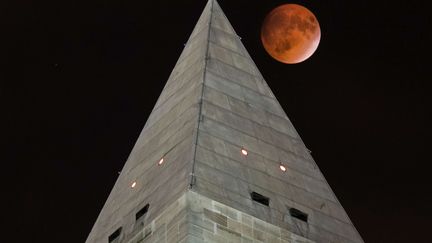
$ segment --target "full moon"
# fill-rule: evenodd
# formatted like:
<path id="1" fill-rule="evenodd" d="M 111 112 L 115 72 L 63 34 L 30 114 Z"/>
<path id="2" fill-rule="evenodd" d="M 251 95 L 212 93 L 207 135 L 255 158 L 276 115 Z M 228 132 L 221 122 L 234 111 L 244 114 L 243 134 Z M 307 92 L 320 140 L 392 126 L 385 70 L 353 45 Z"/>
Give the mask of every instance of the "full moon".
<path id="1" fill-rule="evenodd" d="M 321 35 L 320 27 L 318 21 L 312 12 L 302 6 L 295 4 L 284 4 L 272 10 L 266 17 L 262 26 L 261 33 L 261 40 L 266 51 L 275 59 L 283 63 L 292 64 L 298 63 L 306 60 L 315 52 L 319 44 Z"/>

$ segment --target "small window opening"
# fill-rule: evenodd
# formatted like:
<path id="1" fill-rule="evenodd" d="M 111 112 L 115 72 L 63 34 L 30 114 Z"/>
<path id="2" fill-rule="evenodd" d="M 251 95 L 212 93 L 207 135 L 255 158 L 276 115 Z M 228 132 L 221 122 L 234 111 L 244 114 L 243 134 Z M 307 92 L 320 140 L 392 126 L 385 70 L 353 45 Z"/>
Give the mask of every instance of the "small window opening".
<path id="1" fill-rule="evenodd" d="M 254 192 L 252 192 L 251 195 L 252 200 L 253 200 L 264 205 L 269 206 L 269 198 L 258 193 Z"/>
<path id="2" fill-rule="evenodd" d="M 290 208 L 289 211 L 290 215 L 293 217 L 303 221 L 306 222 L 308 221 L 308 215 L 305 213 L 299 210 L 294 208 Z"/>
<path id="3" fill-rule="evenodd" d="M 117 241 L 120 237 L 121 231 L 122 231 L 122 227 L 121 227 L 119 228 L 115 231 L 115 232 L 110 235 L 108 239 L 109 239 L 109 243 L 116 242 L 117 242 L 116 239 Z"/>
<path id="4" fill-rule="evenodd" d="M 136 213 L 136 221 L 137 221 L 142 218 L 143 218 L 144 215 L 148 212 L 149 204 L 146 204 L 143 208 Z"/>

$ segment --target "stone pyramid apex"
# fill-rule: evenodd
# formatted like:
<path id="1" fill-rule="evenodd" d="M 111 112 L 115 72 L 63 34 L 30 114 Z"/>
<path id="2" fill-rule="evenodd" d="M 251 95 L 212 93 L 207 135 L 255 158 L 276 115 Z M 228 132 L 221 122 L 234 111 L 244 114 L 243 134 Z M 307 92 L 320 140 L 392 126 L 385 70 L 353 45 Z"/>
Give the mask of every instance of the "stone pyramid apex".
<path id="1" fill-rule="evenodd" d="M 191 242 L 363 242 L 285 113 L 265 81 L 232 27 L 216 0 L 209 0 L 167 82 L 87 239 L 86 243 Z"/>

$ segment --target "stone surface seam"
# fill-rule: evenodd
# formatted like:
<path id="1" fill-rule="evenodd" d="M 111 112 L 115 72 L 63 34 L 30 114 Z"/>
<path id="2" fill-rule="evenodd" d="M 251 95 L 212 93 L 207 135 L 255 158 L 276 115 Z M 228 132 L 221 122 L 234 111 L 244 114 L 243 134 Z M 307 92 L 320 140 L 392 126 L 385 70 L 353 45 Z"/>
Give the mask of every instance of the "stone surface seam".
<path id="1" fill-rule="evenodd" d="M 237 163 L 241 164 L 241 161 L 239 161 L 235 159 L 229 157 L 215 152 L 207 148 L 200 145 L 198 145 L 200 148 L 223 158 L 231 160 Z M 297 173 L 310 178 L 318 181 L 322 181 L 322 179 L 317 178 L 307 174 L 289 165 L 285 165 L 286 167 L 292 171 L 294 171 Z M 279 162 L 272 159 L 267 158 L 263 157 L 265 156 L 259 155 L 267 160 L 272 162 L 276 165 L 279 165 Z M 250 168 L 258 171 L 260 171 L 254 168 Z M 203 163 L 205 162 L 199 161 Z"/>
<path id="2" fill-rule="evenodd" d="M 255 139 L 263 143 L 271 146 L 287 153 L 295 155 L 297 157 L 307 160 L 311 159 L 297 154 L 296 155 L 293 151 L 289 151 L 284 148 L 268 142 L 259 138 L 254 135 L 249 134 L 244 132 L 243 131 L 226 124 L 222 122 L 216 120 L 207 116 L 205 116 L 205 119 L 209 120 L 219 125 L 224 126 L 228 128 L 236 131 L 240 133 Z M 216 135 L 209 133 L 210 135 L 225 141 L 227 141 L 223 138 L 219 137 Z M 230 144 L 237 146 L 240 146 L 231 143 Z"/>
<path id="3" fill-rule="evenodd" d="M 309 191 L 304 188 L 303 188 L 291 183 L 289 183 L 292 186 L 299 189 L 300 190 L 307 192 L 311 194 L 312 194 L 318 198 L 335 203 L 337 202 L 335 201 L 333 201 L 328 198 L 326 198 L 313 192 Z M 273 177 L 267 173 L 264 173 L 269 176 L 270 176 L 276 180 L 281 181 L 285 183 L 288 183 L 284 181 L 276 177 Z M 230 175 L 225 172 L 213 167 L 212 167 L 213 169 L 218 171 L 224 174 Z M 258 185 L 253 184 L 253 185 L 262 189 L 268 190 L 267 189 L 262 187 Z M 214 184 L 214 183 L 201 178 L 203 180 L 212 183 L 210 184 Z M 285 196 L 279 193 L 275 193 L 281 196 L 285 197 Z M 246 181 L 242 179 L 237 179 L 245 182 L 247 182 Z M 205 163 L 200 161 L 200 163 L 206 164 Z"/>
<path id="4" fill-rule="evenodd" d="M 301 139 L 293 137 L 290 135 L 284 132 L 277 130 L 270 126 L 263 124 L 260 123 L 254 120 L 248 118 L 237 113 L 235 113 L 217 104 L 216 104 L 209 100 L 206 100 L 207 103 L 215 107 L 228 113 L 230 113 L 234 116 L 244 119 L 248 119 L 251 123 L 264 127 L 276 132 L 281 133 L 287 136 L 291 139 L 297 141 L 301 142 Z"/>
<path id="5" fill-rule="evenodd" d="M 156 106 L 154 110 L 156 110 L 158 109 L 171 99 L 174 95 L 178 93 L 178 90 L 180 90 L 183 88 L 188 87 L 185 85 L 190 85 L 191 81 L 192 81 L 200 75 L 198 72 L 197 74 L 196 74 L 186 81 L 180 87 L 179 86 L 177 91 L 173 92 L 170 96 L 166 97 L 166 99 L 161 103 L 157 106 Z M 185 72 L 189 70 L 192 66 L 202 61 L 201 59 L 200 59 L 195 62 L 191 64 L 191 66 L 188 66 L 186 71 Z M 172 80 L 175 81 L 177 80 Z M 149 126 L 148 128 L 150 128 Z"/>
<path id="6" fill-rule="evenodd" d="M 214 88 L 210 86 L 206 86 L 206 88 L 213 90 L 217 92 L 222 93 L 228 97 L 234 99 L 234 100 L 249 104 L 249 103 L 233 96 L 229 94 L 222 92 L 224 91 L 219 91 L 219 90 Z M 264 109 L 258 106 L 256 106 L 250 105 L 253 106 L 255 108 L 260 110 L 266 113 L 268 113 L 279 118 L 283 119 L 287 121 L 290 121 L 285 117 L 281 116 L 270 111 Z M 210 70 L 209 71 L 210 74 L 220 77 L 222 76 L 216 74 Z M 227 78 L 221 77 L 225 79 L 226 79 L 232 83 L 236 84 L 238 84 L 232 81 Z M 244 86 L 239 85 L 239 86 L 244 87 Z"/>
<path id="7" fill-rule="evenodd" d="M 198 141 L 200 128 L 200 124 L 202 111 L 202 104 L 204 92 L 205 82 L 206 78 L 207 64 L 209 52 L 209 45 L 211 30 L 212 19 L 213 11 L 214 1 L 212 0 L 210 8 L 210 13 L 208 27 L 208 31 L 206 48 L 204 60 L 203 75 L 203 81 L 202 86 L 201 95 L 199 99 L 199 108 L 197 122 L 197 127 L 196 132 L 195 143 L 193 146 L 193 157 L 191 173 L 190 184 L 190 186 L 191 190 L 193 186 L 195 181 L 194 176 L 195 178 L 194 172 L 195 174 L 195 163 L 197 151 Z"/>
<path id="8" fill-rule="evenodd" d="M 348 225 L 351 225 L 347 222 L 345 222 L 329 214 L 327 214 L 323 212 L 316 209 L 312 209 L 319 212 L 320 212 L 328 217 L 338 221 L 341 223 Z M 214 184 L 213 182 L 209 181 L 202 177 L 199 179 L 207 183 Z M 279 210 L 276 208 L 271 208 L 271 209 L 283 214 L 287 213 Z M 285 198 L 287 198 L 285 196 L 279 193 L 272 191 L 270 191 L 274 194 L 276 194 Z M 315 226 L 328 232 L 331 232 L 315 224 L 310 224 Z M 232 193 L 238 193 L 234 191 L 226 188 L 223 190 L 226 190 Z M 302 203 L 296 202 L 296 204 L 301 205 L 307 207 L 311 207 L 306 205 L 305 205 Z M 221 173 L 226 174 L 226 173 L 216 168 L 212 168 L 216 170 L 217 170 Z M 245 197 L 239 194 L 238 196 L 250 200 L 250 198 L 249 197 Z M 255 187 L 267 190 L 267 189 L 261 187 L 256 185 L 254 185 Z M 330 202 L 330 200 L 323 198 L 322 199 Z M 289 185 L 291 185 L 298 188 L 300 187 L 298 187 L 292 184 Z M 241 179 L 240 179 L 238 180 L 245 181 Z M 300 188 L 301 189 L 303 190 L 305 189 Z M 306 191 L 310 193 L 312 192 Z M 288 200 L 290 200 L 289 197 Z M 335 203 L 336 202 L 332 202 L 333 203 Z"/>

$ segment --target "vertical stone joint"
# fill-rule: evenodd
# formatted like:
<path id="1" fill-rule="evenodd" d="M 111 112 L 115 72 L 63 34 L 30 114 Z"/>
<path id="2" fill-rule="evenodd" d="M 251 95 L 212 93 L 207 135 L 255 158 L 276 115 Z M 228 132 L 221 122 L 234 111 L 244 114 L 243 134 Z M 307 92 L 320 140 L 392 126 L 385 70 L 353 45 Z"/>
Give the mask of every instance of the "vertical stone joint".
<path id="1" fill-rule="evenodd" d="M 192 189 L 195 184 L 195 180 L 196 180 L 194 173 L 195 169 L 195 163 L 198 143 L 199 133 L 202 114 L 202 106 L 203 102 L 204 88 L 206 77 L 206 71 L 209 58 L 209 52 L 210 38 L 212 21 L 214 2 L 216 0 L 209 0 L 211 5 L 210 8 L 210 13 L 208 26 L 208 30 L 206 42 L 206 48 L 204 62 L 203 73 L 203 77 L 201 91 L 201 95 L 200 95 L 198 103 L 199 109 L 197 121 L 197 128 L 195 134 L 195 140 L 193 146 L 193 152 L 192 171 L 190 181 L 190 189 Z"/>

